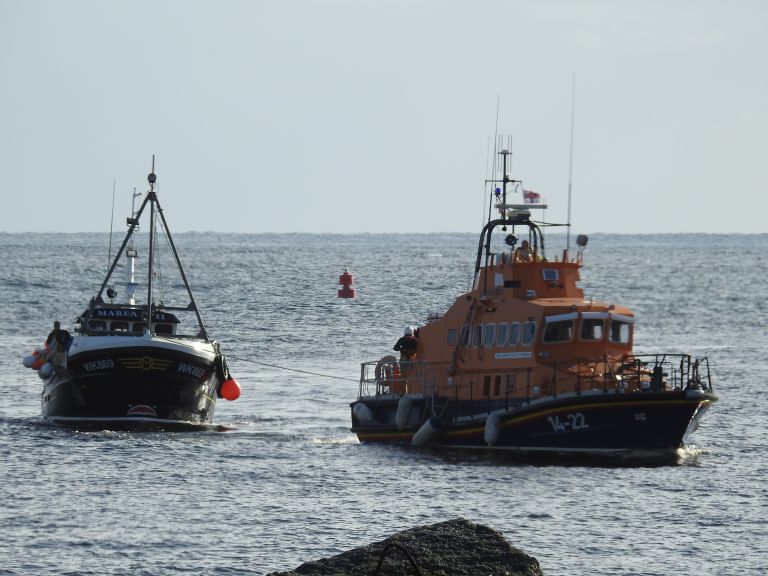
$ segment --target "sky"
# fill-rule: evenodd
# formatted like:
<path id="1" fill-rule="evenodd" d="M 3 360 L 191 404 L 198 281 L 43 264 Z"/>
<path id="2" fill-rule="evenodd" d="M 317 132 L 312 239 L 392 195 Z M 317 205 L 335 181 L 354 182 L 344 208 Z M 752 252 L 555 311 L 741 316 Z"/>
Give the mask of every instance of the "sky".
<path id="1" fill-rule="evenodd" d="M 566 222 L 570 179 L 574 233 L 767 233 L 768 192 L 762 170 L 768 157 L 768 4 L 763 0 L 66 0 L 0 0 L 0 232 L 108 232 L 115 188 L 115 223 L 129 214 L 133 189 L 142 192 L 155 154 L 159 197 L 172 231 L 356 233 L 480 232 L 494 139 L 497 133 L 512 145 L 511 176 L 542 195 L 548 205 L 546 220 Z"/>

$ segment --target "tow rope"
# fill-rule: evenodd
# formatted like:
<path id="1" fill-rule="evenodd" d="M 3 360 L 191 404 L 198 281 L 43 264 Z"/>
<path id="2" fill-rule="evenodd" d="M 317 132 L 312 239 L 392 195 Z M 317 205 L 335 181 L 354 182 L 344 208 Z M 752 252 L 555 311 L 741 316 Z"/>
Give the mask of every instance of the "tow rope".
<path id="1" fill-rule="evenodd" d="M 316 376 L 341 380 L 349 381 L 358 383 L 358 380 L 350 378 L 326 374 L 281 366 L 257 361 L 250 359 L 234 356 L 227 354 L 228 358 L 230 358 L 241 361 L 279 369 L 289 371 L 297 372 Z"/>

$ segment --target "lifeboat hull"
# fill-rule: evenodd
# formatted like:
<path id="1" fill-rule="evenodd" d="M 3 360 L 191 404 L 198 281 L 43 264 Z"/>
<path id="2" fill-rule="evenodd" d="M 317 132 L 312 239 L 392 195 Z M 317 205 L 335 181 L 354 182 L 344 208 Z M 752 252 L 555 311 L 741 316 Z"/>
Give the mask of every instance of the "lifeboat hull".
<path id="1" fill-rule="evenodd" d="M 674 451 L 684 446 L 687 434 L 694 430 L 703 414 L 716 397 L 712 393 L 696 390 L 670 392 L 626 394 L 616 393 L 579 394 L 539 399 L 534 402 L 489 410 L 488 404 L 477 403 L 460 406 L 463 415 L 444 413 L 440 420 L 440 432 L 431 441 L 431 446 L 516 451 L 526 453 L 563 453 L 604 454 L 643 451 Z M 390 398 L 360 398 L 375 416 L 368 422 L 353 420 L 352 430 L 362 442 L 396 442 L 411 443 L 414 436 L 428 417 L 401 430 L 393 423 L 398 403 Z M 428 414 L 426 401 L 421 400 L 421 413 Z M 487 433 L 489 422 L 493 423 L 492 435 Z"/>

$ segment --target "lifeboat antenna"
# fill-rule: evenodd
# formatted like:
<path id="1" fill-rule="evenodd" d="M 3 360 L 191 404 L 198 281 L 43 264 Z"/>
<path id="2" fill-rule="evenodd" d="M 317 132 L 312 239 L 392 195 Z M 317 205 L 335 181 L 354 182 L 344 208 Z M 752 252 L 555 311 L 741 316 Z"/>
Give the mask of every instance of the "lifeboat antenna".
<path id="1" fill-rule="evenodd" d="M 573 161 L 574 139 L 575 100 L 575 72 L 572 77 L 571 119 L 570 142 L 569 172 L 568 187 L 568 203 L 567 226 L 567 239 L 566 254 L 570 254 L 571 215 L 572 185 Z"/>
<path id="2" fill-rule="evenodd" d="M 490 222 L 492 218 L 493 203 L 495 188 L 494 180 L 497 170 L 497 166 L 498 150 L 500 146 L 500 139 L 498 131 L 500 104 L 500 97 L 497 93 L 497 103 L 496 118 L 494 134 L 494 140 L 493 157 L 490 176 L 487 177 L 486 184 L 491 183 L 491 193 L 488 199 L 488 215 L 487 222 Z M 488 163 L 486 160 L 486 170 Z"/>

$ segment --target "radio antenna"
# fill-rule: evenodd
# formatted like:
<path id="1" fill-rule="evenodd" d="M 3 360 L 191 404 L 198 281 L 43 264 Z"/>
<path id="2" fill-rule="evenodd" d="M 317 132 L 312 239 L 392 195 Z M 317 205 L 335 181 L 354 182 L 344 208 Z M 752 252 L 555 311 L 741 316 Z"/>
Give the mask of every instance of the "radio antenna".
<path id="1" fill-rule="evenodd" d="M 569 167 L 568 188 L 568 203 L 567 226 L 567 242 L 566 253 L 570 254 L 571 217 L 572 195 L 573 156 L 574 146 L 574 130 L 575 108 L 575 72 L 572 77 L 572 88 L 571 111 L 570 147 Z"/>
<path id="2" fill-rule="evenodd" d="M 486 183 L 491 182 L 491 188 L 488 200 L 488 222 L 490 222 L 492 213 L 493 205 L 494 184 L 492 182 L 496 173 L 496 167 L 497 155 L 499 144 L 499 133 L 498 135 L 499 125 L 500 99 L 500 95 L 497 94 L 497 105 L 494 137 L 493 158 L 490 176 L 486 179 Z M 488 162 L 486 159 L 486 171 L 488 168 Z"/>

